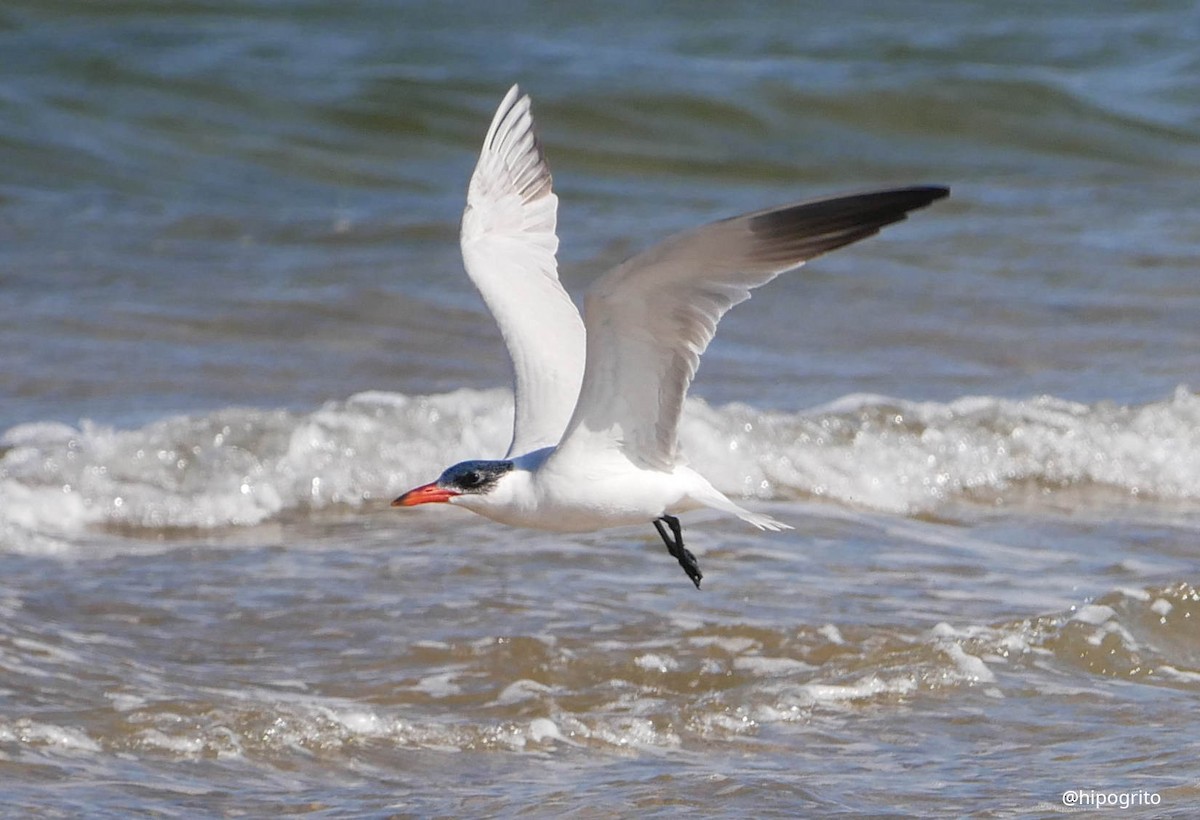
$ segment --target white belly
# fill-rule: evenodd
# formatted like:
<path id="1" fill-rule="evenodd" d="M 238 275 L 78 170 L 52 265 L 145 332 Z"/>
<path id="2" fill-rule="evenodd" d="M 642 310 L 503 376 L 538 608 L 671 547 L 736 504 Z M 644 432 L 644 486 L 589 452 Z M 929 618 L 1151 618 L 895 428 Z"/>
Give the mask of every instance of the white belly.
<path id="1" fill-rule="evenodd" d="M 516 471 L 505 478 L 504 486 L 488 496 L 455 498 L 453 502 L 484 516 L 509 525 L 564 532 L 584 532 L 627 525 L 646 524 L 665 514 L 694 509 L 702 505 L 688 496 L 698 481 L 708 483 L 685 466 L 669 473 L 638 468 L 626 460 L 598 459 L 577 467 L 549 462 L 532 471 Z"/>

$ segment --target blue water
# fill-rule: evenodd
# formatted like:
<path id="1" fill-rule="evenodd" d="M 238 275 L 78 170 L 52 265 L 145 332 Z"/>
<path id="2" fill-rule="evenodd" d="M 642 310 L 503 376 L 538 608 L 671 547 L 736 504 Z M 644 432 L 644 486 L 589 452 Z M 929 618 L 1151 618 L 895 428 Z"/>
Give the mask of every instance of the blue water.
<path id="1" fill-rule="evenodd" d="M 1177 728 L 1200 690 L 1196 579 L 1200 488 L 1200 287 L 1195 270 L 1200 237 L 1200 8 L 1194 3 L 667 3 L 485 3 L 39 2 L 0 7 L 0 797 L 14 812 L 118 817 L 139 814 L 509 815 L 1047 815 L 1068 788 L 1157 793 L 1156 816 L 1191 816 L 1196 806 L 1195 742 Z M 712 515 L 683 522 L 707 575 L 696 594 L 648 529 L 566 537 L 521 533 L 449 511 L 390 511 L 385 501 L 459 458 L 499 454 L 509 427 L 508 366 L 498 334 L 463 273 L 456 240 L 467 180 L 493 109 L 514 81 L 529 92 L 559 194 L 562 280 L 577 297 L 600 272 L 676 229 L 818 194 L 912 183 L 950 184 L 952 197 L 871 239 L 781 278 L 728 316 L 702 365 L 682 431 L 684 450 L 715 484 L 797 527 L 769 537 Z"/>

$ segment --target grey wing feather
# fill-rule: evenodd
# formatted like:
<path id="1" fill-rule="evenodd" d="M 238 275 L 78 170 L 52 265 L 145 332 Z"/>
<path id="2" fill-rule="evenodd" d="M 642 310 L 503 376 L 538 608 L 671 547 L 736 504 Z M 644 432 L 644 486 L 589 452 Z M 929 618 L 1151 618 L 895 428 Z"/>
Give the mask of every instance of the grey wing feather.
<path id="1" fill-rule="evenodd" d="M 616 267 L 593 284 L 585 298 L 586 366 L 580 397 L 558 450 L 565 455 L 574 449 L 618 448 L 633 462 L 653 469 L 670 470 L 676 463 L 677 426 L 687 390 L 721 317 L 733 306 L 749 298 L 751 290 L 817 256 L 875 234 L 885 226 L 903 220 L 907 213 L 948 195 L 947 187 L 920 186 L 869 192 L 803 202 L 723 220 L 672 237 Z"/>
<path id="2" fill-rule="evenodd" d="M 498 324 L 513 364 L 515 409 L 513 435 L 507 456 L 515 456 L 558 443 L 576 404 L 584 367 L 584 327 L 580 315 L 558 279 L 556 256 L 558 241 L 556 234 L 557 197 L 552 190 L 551 175 L 534 128 L 529 98 L 513 85 L 494 116 L 468 189 L 468 204 L 463 216 L 461 242 L 465 267 Z"/>

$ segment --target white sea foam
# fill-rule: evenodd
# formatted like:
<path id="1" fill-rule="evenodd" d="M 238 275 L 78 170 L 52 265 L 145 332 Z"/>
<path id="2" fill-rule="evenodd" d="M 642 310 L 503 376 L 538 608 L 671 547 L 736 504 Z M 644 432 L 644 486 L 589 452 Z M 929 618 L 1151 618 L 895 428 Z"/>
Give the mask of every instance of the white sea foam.
<path id="1" fill-rule="evenodd" d="M 679 663 L 672 657 L 665 655 L 650 653 L 646 653 L 636 658 L 634 662 L 640 668 L 648 671 L 664 673 L 678 669 Z"/>
<path id="2" fill-rule="evenodd" d="M 543 742 L 547 740 L 563 741 L 565 739 L 558 727 L 553 721 L 545 718 L 536 718 L 530 722 L 528 733 L 530 739 L 537 743 Z"/>
<path id="3" fill-rule="evenodd" d="M 98 752 L 101 746 L 80 729 L 55 725 L 21 718 L 12 723 L 0 722 L 0 742 L 24 744 L 43 747 L 57 751 L 70 752 Z"/>
<path id="4" fill-rule="evenodd" d="M 832 684 L 810 683 L 800 687 L 801 693 L 812 701 L 809 705 L 828 706 L 886 696 L 906 695 L 916 690 L 918 685 L 915 678 L 901 675 L 885 679 L 873 674 L 847 684 Z"/>
<path id="5" fill-rule="evenodd" d="M 810 664 L 792 658 L 776 657 L 767 657 L 752 655 L 746 655 L 735 658 L 733 664 L 734 669 L 747 672 L 759 676 L 776 676 L 793 675 L 803 672 L 813 671 L 814 667 Z"/>
<path id="6" fill-rule="evenodd" d="M 528 679 L 520 679 L 507 686 L 497 697 L 495 703 L 501 705 L 508 705 L 524 701 L 534 700 L 552 691 L 550 686 Z"/>
<path id="7" fill-rule="evenodd" d="M 954 665 L 957 671 L 967 680 L 978 683 L 988 683 L 995 682 L 996 678 L 993 672 L 989 669 L 983 659 L 977 656 L 968 654 L 959 643 L 946 643 L 941 646 L 942 650 Z"/>
<path id="8" fill-rule="evenodd" d="M 463 390 L 428 397 L 369 392 L 302 414 L 274 410 L 227 409 L 201 417 L 172 417 L 129 431 L 83 421 L 78 427 L 46 423 L 24 424 L 0 436 L 0 544 L 68 536 L 90 525 L 142 528 L 206 528 L 253 525 L 288 512 L 377 502 L 438 474 L 445 466 L 463 458 L 497 456 L 504 451 L 511 422 L 511 395 L 503 390 Z M 1070 487 L 1118 492 L 1129 499 L 1200 499 L 1200 396 L 1180 387 L 1170 399 L 1141 406 L 1083 405 L 1052 398 L 1017 401 L 987 397 L 964 398 L 946 404 L 909 402 L 876 396 L 853 396 L 804 413 L 762 412 L 741 404 L 718 408 L 691 400 L 681 426 L 682 445 L 693 464 L 729 494 L 767 498 L 807 495 L 903 514 L 930 511 L 953 499 L 996 500 L 1014 488 L 1033 487 L 1042 495 Z"/>

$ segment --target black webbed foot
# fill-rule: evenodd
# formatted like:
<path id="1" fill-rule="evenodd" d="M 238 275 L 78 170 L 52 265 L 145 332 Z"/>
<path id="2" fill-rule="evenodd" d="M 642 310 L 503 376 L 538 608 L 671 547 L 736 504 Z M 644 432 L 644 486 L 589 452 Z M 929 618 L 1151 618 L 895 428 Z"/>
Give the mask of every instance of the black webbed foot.
<path id="1" fill-rule="evenodd" d="M 655 527 L 665 543 L 670 554 L 677 559 L 682 568 L 698 589 L 703 576 L 695 556 L 684 546 L 680 522 L 675 516 L 665 515 L 653 521 Z M 663 521 L 670 527 L 671 535 L 664 528 Z"/>

